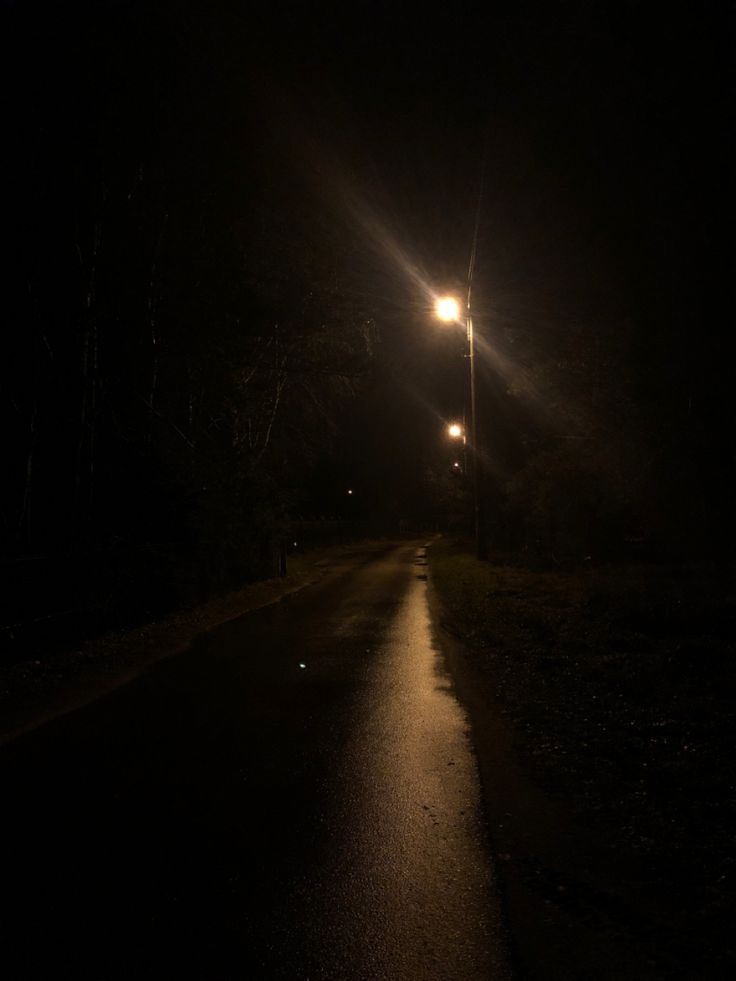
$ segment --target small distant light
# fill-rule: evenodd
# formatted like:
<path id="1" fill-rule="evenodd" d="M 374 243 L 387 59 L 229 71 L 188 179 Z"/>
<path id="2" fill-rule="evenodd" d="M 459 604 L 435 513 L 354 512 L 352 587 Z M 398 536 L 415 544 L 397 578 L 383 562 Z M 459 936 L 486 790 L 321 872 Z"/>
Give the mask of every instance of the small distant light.
<path id="1" fill-rule="evenodd" d="M 463 429 L 461 425 L 457 423 L 453 423 L 448 426 L 448 433 L 451 438 L 458 438 L 462 436 Z"/>
<path id="2" fill-rule="evenodd" d="M 299 667 L 300 669 L 304 669 L 306 668 L 306 664 L 302 662 L 299 663 Z"/>
<path id="3" fill-rule="evenodd" d="M 352 489 L 348 489 L 347 494 L 349 495 L 353 495 L 353 491 Z"/>
<path id="4" fill-rule="evenodd" d="M 456 461 L 454 462 L 453 463 L 453 468 L 455 469 L 459 469 L 460 467 L 460 463 Z"/>
<path id="5" fill-rule="evenodd" d="M 294 541 L 293 543 L 293 547 L 297 547 L 298 545 L 297 541 Z"/>

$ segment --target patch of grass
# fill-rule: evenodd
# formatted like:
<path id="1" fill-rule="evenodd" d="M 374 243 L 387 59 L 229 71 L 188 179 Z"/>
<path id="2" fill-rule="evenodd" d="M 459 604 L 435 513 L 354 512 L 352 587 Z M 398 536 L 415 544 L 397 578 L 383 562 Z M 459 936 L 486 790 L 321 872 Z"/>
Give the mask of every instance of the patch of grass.
<path id="1" fill-rule="evenodd" d="M 650 916 L 669 925 L 674 943 L 722 953 L 727 944 L 727 925 L 736 906 L 736 858 L 733 835 L 736 824 L 736 768 L 733 755 L 736 608 L 721 598 L 706 569 L 624 565 L 559 572 L 540 572 L 516 566 L 478 563 L 466 542 L 440 540 L 430 550 L 431 575 L 444 609 L 445 627 L 465 642 L 472 670 L 500 702 L 526 765 L 540 786 L 567 809 L 575 823 L 588 829 L 598 848 L 626 870 L 627 881 L 601 885 L 630 893 L 626 898 L 635 907 L 646 903 Z"/>

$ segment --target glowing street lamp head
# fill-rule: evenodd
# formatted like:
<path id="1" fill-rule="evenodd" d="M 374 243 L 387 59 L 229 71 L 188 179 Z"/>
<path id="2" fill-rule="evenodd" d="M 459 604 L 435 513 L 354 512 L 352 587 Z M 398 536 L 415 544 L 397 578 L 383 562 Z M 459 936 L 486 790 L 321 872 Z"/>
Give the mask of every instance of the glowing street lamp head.
<path id="1" fill-rule="evenodd" d="M 435 312 L 438 318 L 445 322 L 453 322 L 459 320 L 460 316 L 460 306 L 457 300 L 451 296 L 445 296 L 437 299 L 435 305 Z"/>
<path id="2" fill-rule="evenodd" d="M 451 438 L 455 439 L 459 439 L 463 435 L 463 431 L 462 426 L 457 423 L 453 423 L 448 426 L 448 434 Z"/>

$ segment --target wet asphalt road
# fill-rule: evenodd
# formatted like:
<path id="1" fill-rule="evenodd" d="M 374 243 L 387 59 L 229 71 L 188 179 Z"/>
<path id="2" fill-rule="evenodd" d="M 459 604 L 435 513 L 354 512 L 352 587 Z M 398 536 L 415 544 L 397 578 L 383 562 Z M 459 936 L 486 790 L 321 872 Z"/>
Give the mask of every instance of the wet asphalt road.
<path id="1" fill-rule="evenodd" d="M 188 653 L 159 664 L 132 684 L 1 749 L 3 894 L 12 906 L 2 922 L 2 965 L 5 978 L 88 978 L 499 979 L 507 976 L 492 875 L 480 813 L 480 791 L 465 722 L 431 638 L 423 550 L 417 543 L 393 546 L 270 607 L 255 611 L 202 637 Z"/>

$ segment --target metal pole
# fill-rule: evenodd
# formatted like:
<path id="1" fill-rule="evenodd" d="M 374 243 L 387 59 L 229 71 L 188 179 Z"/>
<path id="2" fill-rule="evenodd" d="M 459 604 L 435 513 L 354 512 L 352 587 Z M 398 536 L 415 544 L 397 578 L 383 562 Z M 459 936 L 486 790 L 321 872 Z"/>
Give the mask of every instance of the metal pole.
<path id="1" fill-rule="evenodd" d="M 469 354 L 471 433 L 472 446 L 471 451 L 473 472 L 474 526 L 477 559 L 487 561 L 488 553 L 485 530 L 482 476 L 482 455 L 478 437 L 475 362 L 475 346 L 471 306 L 471 299 L 483 200 L 488 143 L 486 138 L 483 156 L 481 174 L 467 281 L 466 318 Z"/>
<path id="2" fill-rule="evenodd" d="M 474 518 L 474 531 L 477 559 L 486 560 L 488 556 L 485 538 L 485 532 L 483 520 L 480 481 L 481 466 L 482 466 L 480 449 L 478 441 L 475 366 L 475 348 L 472 316 L 468 297 L 466 320 L 468 344 L 470 403 L 470 423 L 472 475 Z"/>

